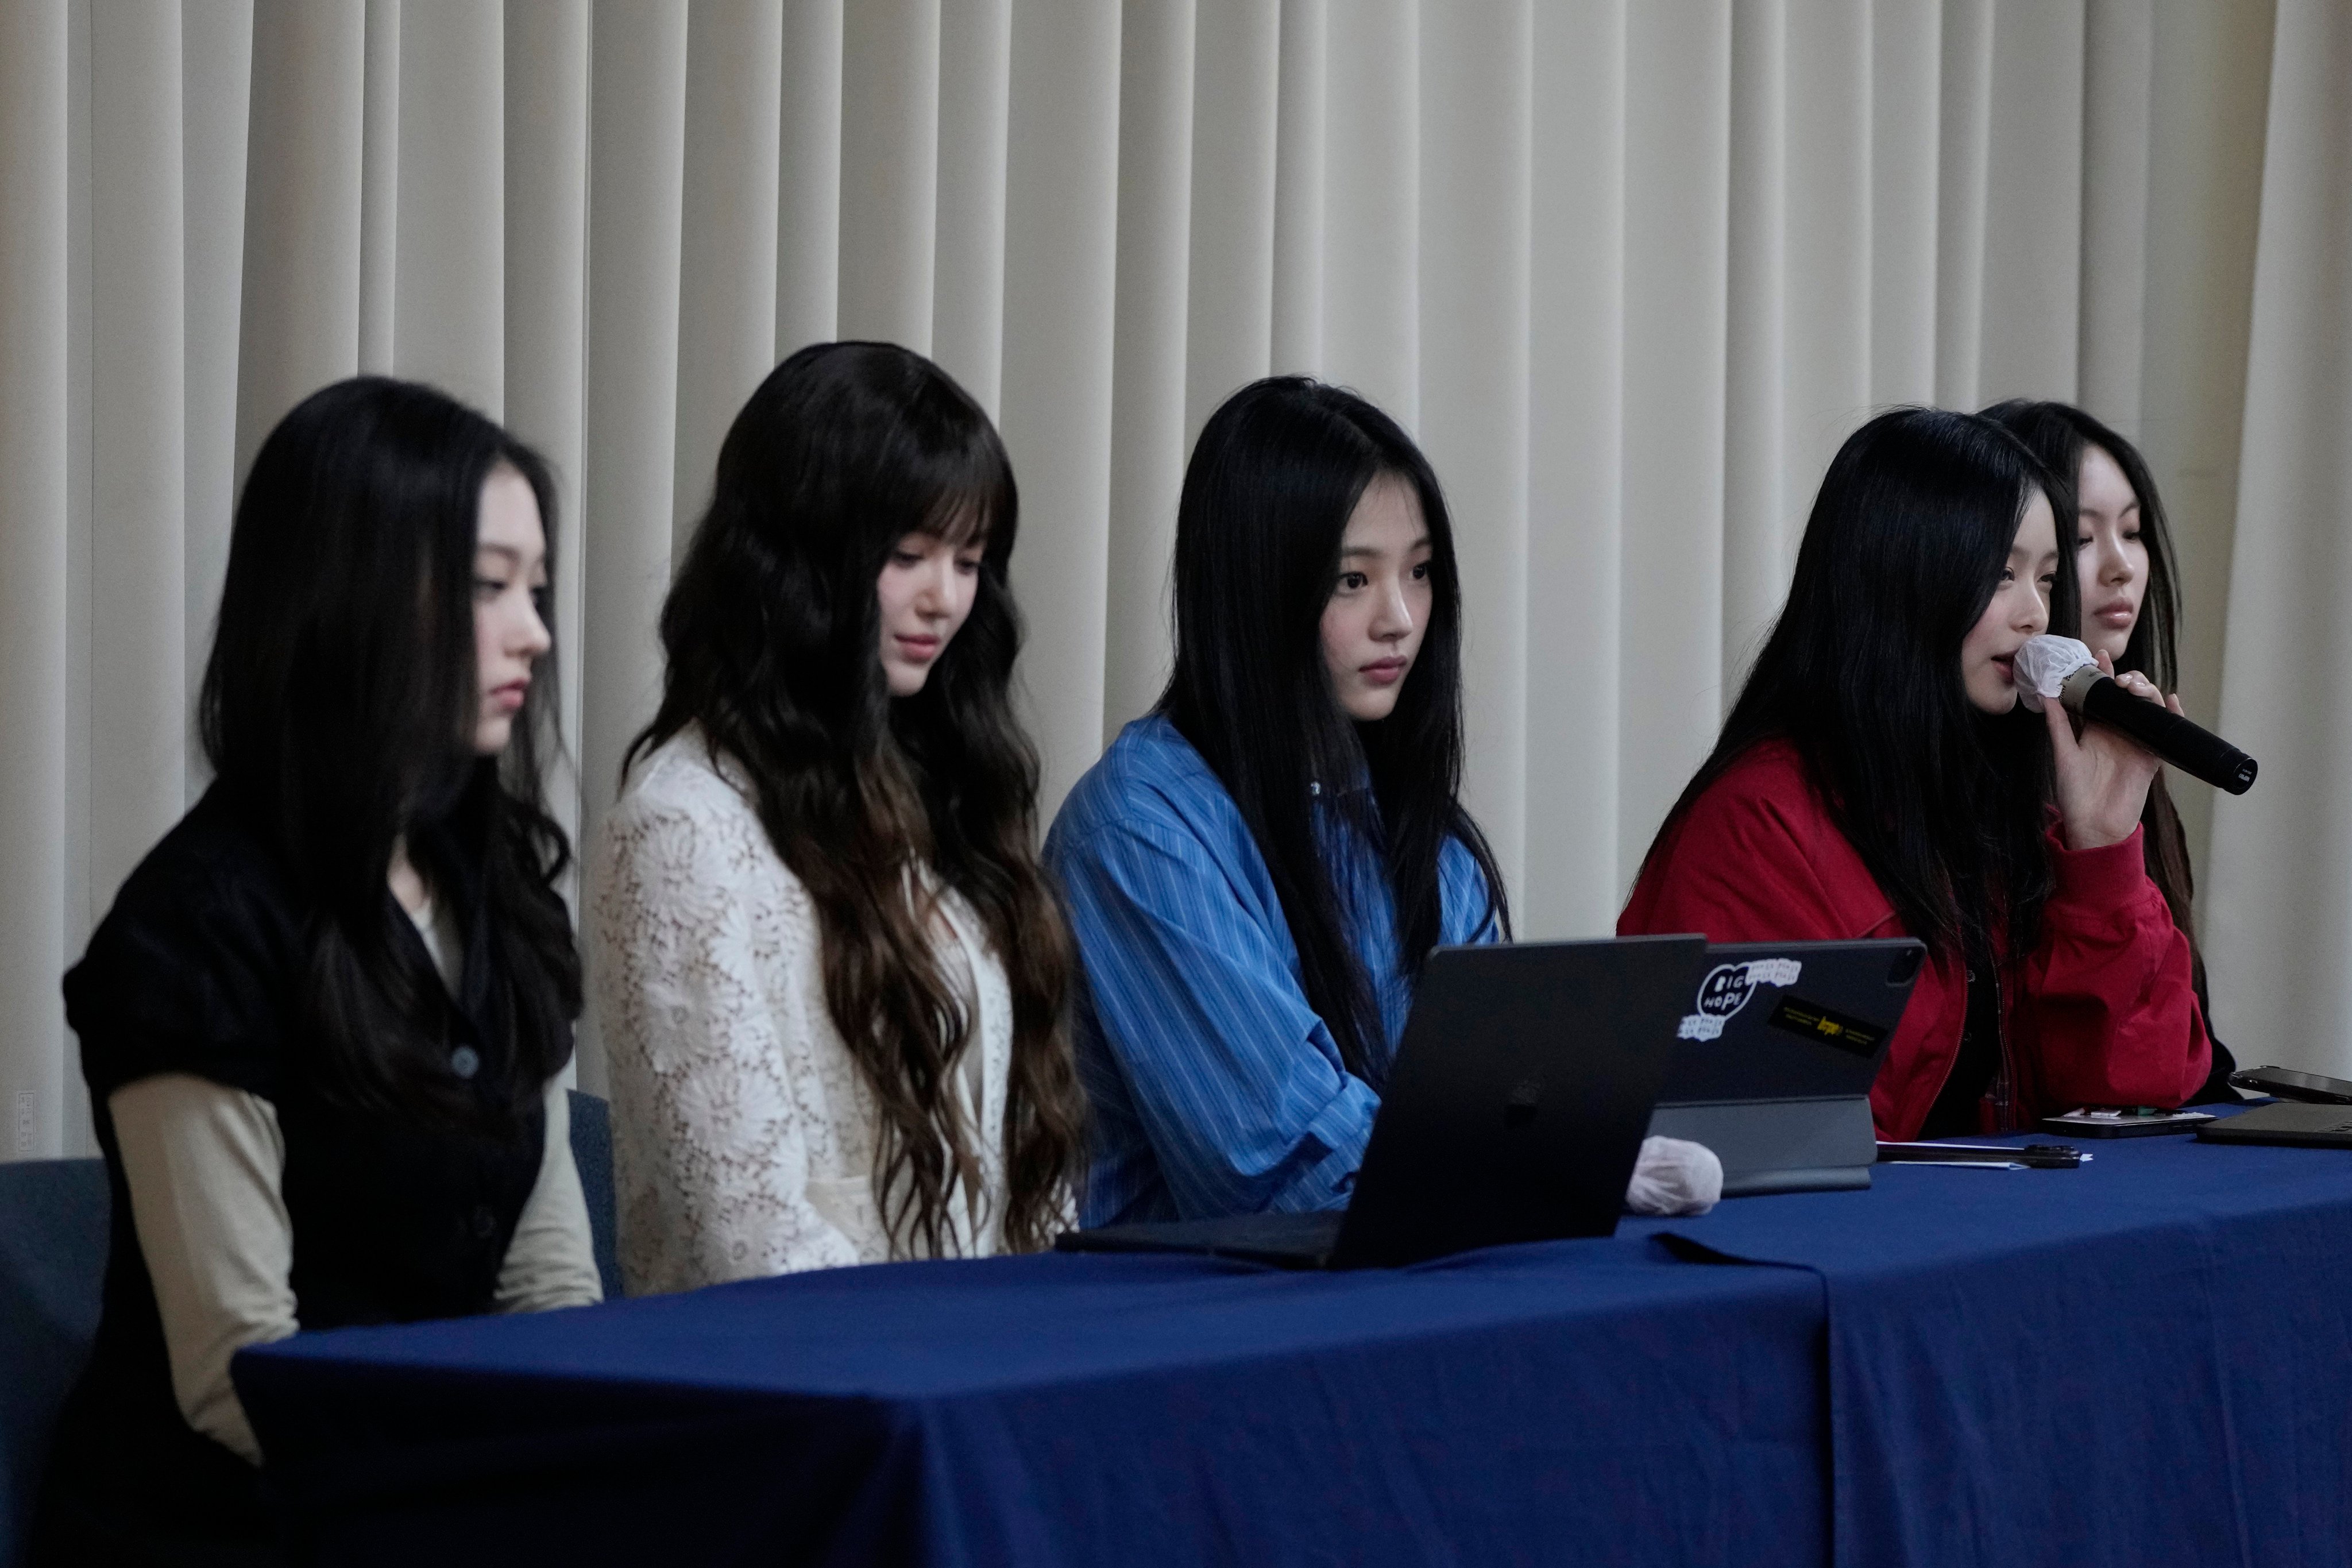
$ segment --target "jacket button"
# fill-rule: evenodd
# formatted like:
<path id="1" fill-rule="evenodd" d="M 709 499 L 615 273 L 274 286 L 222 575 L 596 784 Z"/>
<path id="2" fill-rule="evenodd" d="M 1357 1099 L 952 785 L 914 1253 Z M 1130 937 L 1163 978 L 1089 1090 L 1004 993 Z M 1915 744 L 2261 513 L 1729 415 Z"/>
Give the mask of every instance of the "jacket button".
<path id="1" fill-rule="evenodd" d="M 460 1045 L 450 1055 L 450 1067 L 455 1075 L 461 1079 L 472 1079 L 479 1070 L 480 1061 L 478 1054 L 470 1047 Z"/>
<path id="2" fill-rule="evenodd" d="M 476 1205 L 471 1217 L 471 1228 L 476 1239 L 488 1240 L 497 1229 L 495 1215 L 488 1205 Z"/>

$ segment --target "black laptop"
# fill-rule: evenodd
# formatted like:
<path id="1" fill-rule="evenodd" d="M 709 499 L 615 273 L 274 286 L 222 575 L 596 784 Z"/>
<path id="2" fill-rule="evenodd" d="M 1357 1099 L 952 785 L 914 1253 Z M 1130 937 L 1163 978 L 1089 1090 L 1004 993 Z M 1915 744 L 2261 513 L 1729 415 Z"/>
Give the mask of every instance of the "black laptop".
<path id="1" fill-rule="evenodd" d="M 1440 948 L 1429 958 L 1346 1211 L 1118 1225 L 1063 1235 L 1060 1250 L 1207 1252 L 1286 1267 L 1341 1268 L 1402 1265 L 1493 1245 L 1612 1234 L 1682 1014 L 1707 963 L 1703 940 L 1682 937 Z"/>
<path id="2" fill-rule="evenodd" d="M 2196 1128 L 2196 1138 L 2210 1142 L 2265 1144 L 2325 1148 L 2352 1148 L 2352 1106 L 2339 1103 L 2309 1103 L 2281 1100 L 2273 1104 L 2256 1106 L 2233 1116 L 2213 1120 Z"/>
<path id="3" fill-rule="evenodd" d="M 1675 1054 L 1648 1131 L 1706 1145 L 1724 1165 L 1725 1196 L 1868 1187 L 1878 1152 L 1868 1095 L 1926 957 L 1923 943 L 1910 939 L 1712 945 L 1706 972 L 1682 1009 Z"/>

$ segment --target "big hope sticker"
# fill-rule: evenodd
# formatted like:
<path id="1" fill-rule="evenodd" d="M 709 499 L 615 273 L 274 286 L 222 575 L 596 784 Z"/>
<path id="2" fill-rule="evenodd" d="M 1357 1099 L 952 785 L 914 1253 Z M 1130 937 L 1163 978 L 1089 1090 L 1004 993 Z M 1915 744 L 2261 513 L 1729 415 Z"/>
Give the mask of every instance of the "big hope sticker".
<path id="1" fill-rule="evenodd" d="M 1797 984 L 1801 974 L 1801 963 L 1796 959 L 1774 958 L 1717 965 L 1703 980 L 1696 999 L 1696 1011 L 1683 1016 L 1678 1028 L 1678 1039 L 1709 1041 L 1718 1038 L 1727 1022 L 1743 1009 L 1760 986 L 1784 987 Z"/>

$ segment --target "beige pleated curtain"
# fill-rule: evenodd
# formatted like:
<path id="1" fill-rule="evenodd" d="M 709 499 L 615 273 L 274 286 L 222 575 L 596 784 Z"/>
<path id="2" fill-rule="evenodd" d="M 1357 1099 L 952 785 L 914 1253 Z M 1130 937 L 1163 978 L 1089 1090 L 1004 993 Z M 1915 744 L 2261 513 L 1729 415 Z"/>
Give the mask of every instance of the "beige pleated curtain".
<path id="1" fill-rule="evenodd" d="M 9 0 L 0 13 L 0 1152 L 20 1157 L 87 1148 L 89 1127 L 57 984 L 125 873 L 203 785 L 189 728 L 241 470 L 272 422 L 310 389 L 361 370 L 430 379 L 502 418 L 554 460 L 564 502 L 558 601 L 572 820 L 593 823 L 658 682 L 654 617 L 733 410 L 781 354 L 831 336 L 886 337 L 932 353 L 1001 419 L 1024 493 L 1015 580 L 1031 630 L 1022 673 L 1053 803 L 1162 679 L 1173 503 L 1192 433 L 1233 387 L 1272 371 L 1306 371 L 1360 388 L 1420 434 L 1454 500 L 1466 577 L 1474 795 L 1531 934 L 1606 931 L 1653 826 L 1709 742 L 1729 689 L 1777 605 L 1810 495 L 1835 443 L 1880 405 L 2074 397 L 2145 441 L 2169 491 L 2189 576 L 2189 700 L 2257 751 L 2270 771 L 2245 803 L 2191 796 L 2223 1028 L 2255 1057 L 2343 1067 L 2352 842 L 2336 802 L 2352 637 L 2345 628 L 2352 226 L 2352 22 L 2334 1 L 2023 0 Z"/>

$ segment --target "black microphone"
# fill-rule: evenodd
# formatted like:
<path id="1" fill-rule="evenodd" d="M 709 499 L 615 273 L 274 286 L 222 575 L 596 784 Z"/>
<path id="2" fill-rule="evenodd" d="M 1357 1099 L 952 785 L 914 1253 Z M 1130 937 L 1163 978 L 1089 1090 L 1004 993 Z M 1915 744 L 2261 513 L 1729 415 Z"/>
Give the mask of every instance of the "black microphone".
<path id="1" fill-rule="evenodd" d="M 2044 636 L 2031 639 L 2016 658 L 2016 679 L 2020 689 L 2045 699 L 2054 695 L 2069 711 L 2131 736 L 2164 761 L 2232 795 L 2244 795 L 2253 783 L 2259 767 L 2255 760 L 2218 736 L 2165 707 L 2133 695 L 2101 670 L 2084 645 L 2074 639 Z"/>

